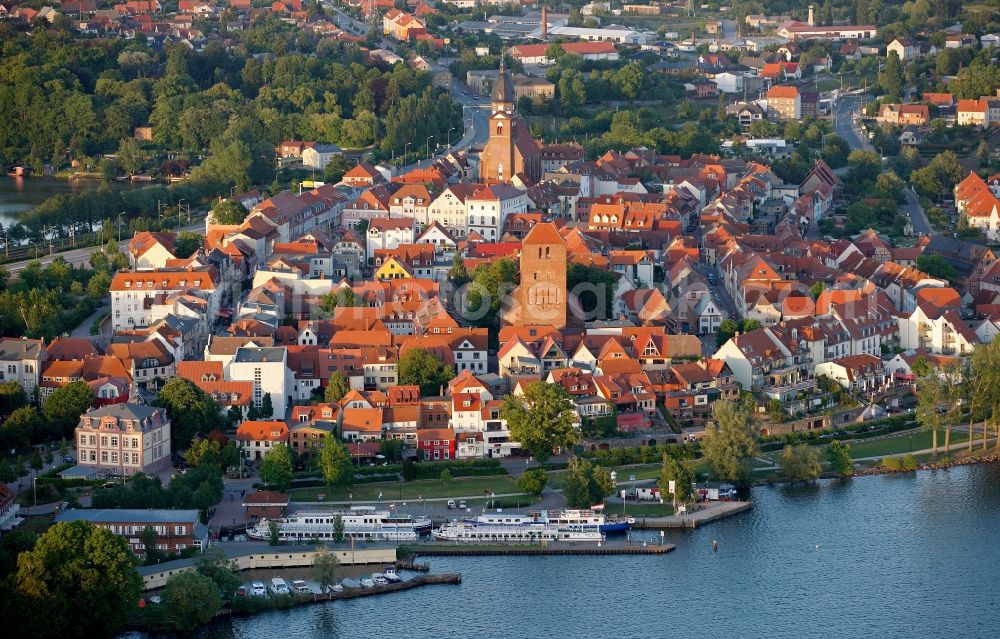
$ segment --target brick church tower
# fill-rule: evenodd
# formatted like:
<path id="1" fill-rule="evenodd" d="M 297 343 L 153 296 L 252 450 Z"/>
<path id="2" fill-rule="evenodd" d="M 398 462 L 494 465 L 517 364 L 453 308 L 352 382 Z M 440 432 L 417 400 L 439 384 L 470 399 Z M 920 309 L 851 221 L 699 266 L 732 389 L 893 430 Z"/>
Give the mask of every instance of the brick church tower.
<path id="1" fill-rule="evenodd" d="M 503 55 L 500 63 L 499 73 L 491 94 L 491 115 L 489 119 L 489 139 L 480 155 L 480 179 L 485 182 L 490 181 L 508 182 L 517 173 L 523 173 L 537 182 L 541 176 L 541 154 L 537 143 L 532 139 L 525 123 L 514 109 L 516 98 L 512 79 L 506 68 Z"/>
<path id="2" fill-rule="evenodd" d="M 565 240 L 553 223 L 537 223 L 522 241 L 520 261 L 520 283 L 513 293 L 514 306 L 503 314 L 504 324 L 517 326 L 536 325 L 550 325 L 560 330 L 565 328 L 567 315 L 567 249 Z"/>

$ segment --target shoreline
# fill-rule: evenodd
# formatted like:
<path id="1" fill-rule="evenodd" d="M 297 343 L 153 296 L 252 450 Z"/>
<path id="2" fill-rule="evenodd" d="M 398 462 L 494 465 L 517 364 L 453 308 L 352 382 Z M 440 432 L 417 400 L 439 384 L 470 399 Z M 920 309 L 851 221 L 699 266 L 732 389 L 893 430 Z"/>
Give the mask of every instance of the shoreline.
<path id="1" fill-rule="evenodd" d="M 417 575 L 410 579 L 381 586 L 377 585 L 369 588 L 347 589 L 341 592 L 301 594 L 291 594 L 288 599 L 254 598 L 244 598 L 248 609 L 237 610 L 232 606 L 221 608 L 207 623 L 199 625 L 194 629 L 203 628 L 218 622 L 236 617 L 249 617 L 276 610 L 287 610 L 300 607 L 344 600 L 350 600 L 405 591 L 429 585 L 459 585 L 462 581 L 462 573 L 443 573 L 437 574 Z M 124 630 L 154 634 L 173 631 L 171 630 L 147 625 L 133 619 Z"/>
<path id="2" fill-rule="evenodd" d="M 984 456 L 966 457 L 950 460 L 946 462 L 933 462 L 921 464 L 914 470 L 892 470 L 879 466 L 860 470 L 849 476 L 835 473 L 825 473 L 817 479 L 847 479 L 861 477 L 907 474 L 924 471 L 941 470 L 947 470 L 952 468 L 971 465 L 1000 463 L 1000 450 Z M 750 487 L 779 485 L 801 483 L 810 483 L 793 481 L 785 478 L 778 478 L 766 480 L 755 480 Z"/>

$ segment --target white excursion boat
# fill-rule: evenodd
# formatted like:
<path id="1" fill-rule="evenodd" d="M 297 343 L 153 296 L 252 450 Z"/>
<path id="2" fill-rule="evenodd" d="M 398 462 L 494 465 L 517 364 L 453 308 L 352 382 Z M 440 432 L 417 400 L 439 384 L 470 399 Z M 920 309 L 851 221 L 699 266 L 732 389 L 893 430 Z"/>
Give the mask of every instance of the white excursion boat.
<path id="1" fill-rule="evenodd" d="M 379 510 L 371 506 L 355 506 L 345 511 L 300 511 L 286 518 L 273 520 L 278 524 L 278 534 L 281 541 L 333 540 L 337 517 L 341 518 L 344 528 L 344 537 L 370 541 L 415 541 L 421 533 L 430 532 L 432 525 L 430 518 L 391 513 L 387 510 Z M 263 518 L 257 525 L 246 532 L 251 539 L 266 540 L 270 535 L 269 520 Z"/>
<path id="2" fill-rule="evenodd" d="M 463 522 L 479 526 L 532 526 L 540 524 L 550 524 L 566 529 L 584 531 L 595 530 L 602 533 L 615 532 L 624 532 L 630 524 L 634 523 L 634 519 L 628 518 L 608 517 L 601 513 L 594 510 L 574 509 L 565 509 L 560 511 L 533 511 L 525 513 L 497 511 L 490 513 L 485 513 L 475 518 L 466 518 Z"/>
<path id="3" fill-rule="evenodd" d="M 584 530 L 567 528 L 552 524 L 539 523 L 527 524 L 480 524 L 454 521 L 443 525 L 432 533 L 435 539 L 441 541 L 468 542 L 514 542 L 539 543 L 545 541 L 598 542 L 603 540 L 603 536 L 597 528 Z"/>

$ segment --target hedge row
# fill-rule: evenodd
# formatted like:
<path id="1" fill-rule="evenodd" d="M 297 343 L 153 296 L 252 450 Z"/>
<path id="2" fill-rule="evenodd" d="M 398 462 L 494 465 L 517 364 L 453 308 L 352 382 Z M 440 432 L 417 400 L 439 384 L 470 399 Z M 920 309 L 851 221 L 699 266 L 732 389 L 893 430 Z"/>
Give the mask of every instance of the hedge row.
<path id="1" fill-rule="evenodd" d="M 822 440 L 826 441 L 839 440 L 862 439 L 877 437 L 905 430 L 916 428 L 917 424 L 912 414 L 905 414 L 883 419 L 848 425 L 833 429 L 802 431 L 778 435 L 774 435 L 761 438 L 761 449 L 766 452 L 783 448 L 786 444 L 813 443 Z"/>
<path id="2" fill-rule="evenodd" d="M 652 446 L 626 447 L 583 451 L 579 456 L 593 461 L 603 466 L 616 466 L 645 463 L 654 463 L 662 460 L 663 455 L 667 455 L 675 459 L 694 459 L 697 455 L 698 447 L 696 443 L 688 443 L 686 444 L 663 444 Z"/>

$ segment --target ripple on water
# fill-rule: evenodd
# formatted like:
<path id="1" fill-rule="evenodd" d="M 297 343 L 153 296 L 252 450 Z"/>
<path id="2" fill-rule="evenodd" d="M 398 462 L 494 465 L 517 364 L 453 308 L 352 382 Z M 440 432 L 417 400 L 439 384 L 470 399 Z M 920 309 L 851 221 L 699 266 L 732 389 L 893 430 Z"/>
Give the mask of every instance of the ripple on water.
<path id="1" fill-rule="evenodd" d="M 752 494 L 757 506 L 750 512 L 696 531 L 667 535 L 679 549 L 663 557 L 576 557 L 430 558 L 434 571 L 462 571 L 462 585 L 421 588 L 394 595 L 275 612 L 213 625 L 197 634 L 204 639 L 256 639 L 261 638 L 332 639 L 404 635 L 409 638 L 449 639 L 618 637 L 643 639 L 764 637 L 775 639 L 821 636 L 889 639 L 932 636 L 978 639 L 998 636 L 1000 605 L 996 586 L 1000 563 L 1000 465 L 973 466 L 909 475 L 820 482 L 815 486 L 757 488 Z M 719 552 L 711 552 L 711 540 L 719 540 Z"/>

